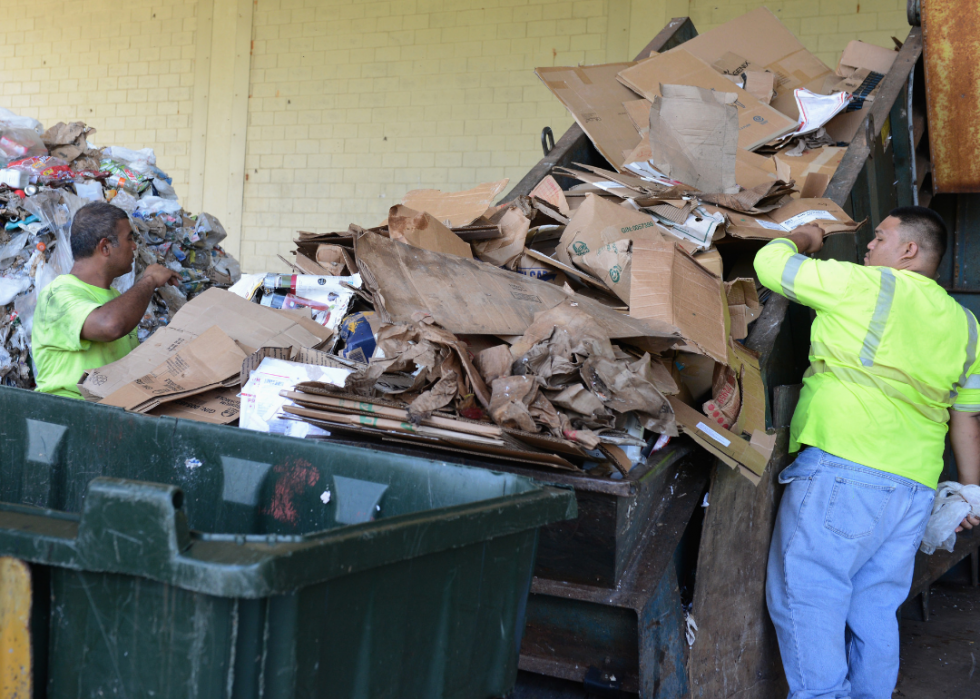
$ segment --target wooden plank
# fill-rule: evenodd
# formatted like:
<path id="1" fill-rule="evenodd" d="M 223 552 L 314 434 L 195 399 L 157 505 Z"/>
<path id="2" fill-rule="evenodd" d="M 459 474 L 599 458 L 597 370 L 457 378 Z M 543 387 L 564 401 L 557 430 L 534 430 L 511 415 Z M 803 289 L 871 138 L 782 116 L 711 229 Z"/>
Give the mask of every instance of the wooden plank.
<path id="1" fill-rule="evenodd" d="M 554 148 L 527 173 L 507 194 L 500 203 L 512 201 L 519 196 L 528 196 L 535 186 L 556 167 L 569 165 L 575 162 L 594 163 L 613 169 L 597 153 L 586 135 L 577 124 L 573 124 L 556 143 Z M 696 30 L 689 17 L 673 18 L 633 60 L 640 60 L 649 56 L 651 51 L 663 51 L 672 48 L 697 35 Z"/>
<path id="2" fill-rule="evenodd" d="M 768 469 L 757 487 L 720 461 L 715 467 L 708 496 L 709 502 L 703 526 L 692 614 L 699 628 L 690 654 L 689 671 L 692 699 L 782 699 L 787 693 L 776 636 L 767 611 L 765 597 L 765 576 L 770 541 L 778 505 L 777 475 L 792 459 L 787 453 L 789 430 L 784 428 L 778 431 L 776 448 Z"/>

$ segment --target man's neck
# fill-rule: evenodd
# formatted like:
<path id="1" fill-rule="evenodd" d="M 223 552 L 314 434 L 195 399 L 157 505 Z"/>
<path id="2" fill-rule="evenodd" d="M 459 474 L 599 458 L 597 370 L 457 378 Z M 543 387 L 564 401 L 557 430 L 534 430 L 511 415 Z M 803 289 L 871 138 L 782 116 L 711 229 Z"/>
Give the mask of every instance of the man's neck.
<path id="1" fill-rule="evenodd" d="M 91 264 L 91 259 L 83 259 L 75 262 L 70 273 L 81 281 L 89 285 L 105 289 L 109 289 L 114 278 L 109 271 L 102 267 Z"/>

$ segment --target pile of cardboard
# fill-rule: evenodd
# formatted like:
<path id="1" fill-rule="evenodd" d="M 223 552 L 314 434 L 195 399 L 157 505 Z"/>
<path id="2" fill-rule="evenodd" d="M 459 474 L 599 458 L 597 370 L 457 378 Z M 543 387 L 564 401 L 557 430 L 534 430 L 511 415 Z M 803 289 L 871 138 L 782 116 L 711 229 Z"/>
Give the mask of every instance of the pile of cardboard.
<path id="1" fill-rule="evenodd" d="M 570 110 L 609 165 L 557 168 L 529 194 L 498 205 L 506 179 L 459 192 L 410 191 L 379 226 L 332 232 L 299 232 L 290 265 L 295 275 L 247 274 L 230 291 L 210 290 L 190 302 L 129 357 L 90 373 L 79 385 L 85 397 L 149 414 L 188 417 L 297 436 L 401 444 L 617 478 L 682 431 L 754 481 L 762 474 L 774 444 L 765 424 L 765 394 L 757 356 L 742 344 L 768 296 L 753 274 L 752 259 L 760 246 L 804 223 L 816 223 L 828 234 L 855 231 L 859 225 L 830 200 L 820 198 L 894 53 L 852 42 L 834 73 L 803 48 L 767 10 L 758 10 L 679 47 L 636 63 L 539 69 L 538 74 Z"/>
<path id="2" fill-rule="evenodd" d="M 90 201 L 108 201 L 129 214 L 139 246 L 133 271 L 113 283 L 121 293 L 127 290 L 150 263 L 164 264 L 181 276 L 181 286 L 161 288 L 155 295 L 137 331 L 141 342 L 162 325 L 190 298 L 213 285 L 229 286 L 240 276 L 239 264 L 218 245 L 226 235 L 218 220 L 206 213 L 191 217 L 182 208 L 171 185 L 171 178 L 157 167 L 152 149 L 136 151 L 113 146 L 96 150 L 88 143 L 96 131 L 81 122 L 59 123 L 46 130 L 35 120 L 0 109 L 0 278 L 0 382 L 29 389 L 33 384 L 30 344 L 33 315 L 39 292 L 58 275 L 69 272 L 73 263 L 69 240 L 73 214 Z"/>

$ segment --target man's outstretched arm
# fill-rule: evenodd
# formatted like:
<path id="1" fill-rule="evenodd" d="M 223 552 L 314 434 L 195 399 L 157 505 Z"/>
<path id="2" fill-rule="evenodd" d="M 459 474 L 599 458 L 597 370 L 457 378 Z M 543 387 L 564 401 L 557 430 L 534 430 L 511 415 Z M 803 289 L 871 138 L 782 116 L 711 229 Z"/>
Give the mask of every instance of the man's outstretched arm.
<path id="1" fill-rule="evenodd" d="M 950 440 L 955 460 L 957 465 L 959 482 L 965 485 L 980 485 L 980 413 L 963 412 L 954 409 L 950 411 Z M 975 526 L 980 525 L 980 518 L 971 516 L 964 519 L 957 531 L 964 529 L 971 529 Z"/>

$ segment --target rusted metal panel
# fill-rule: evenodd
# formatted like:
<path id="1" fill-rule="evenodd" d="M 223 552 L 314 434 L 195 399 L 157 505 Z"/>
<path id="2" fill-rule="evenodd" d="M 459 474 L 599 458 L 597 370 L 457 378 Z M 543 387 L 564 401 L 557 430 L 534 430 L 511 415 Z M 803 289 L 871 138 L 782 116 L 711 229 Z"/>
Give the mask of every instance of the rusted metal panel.
<path id="1" fill-rule="evenodd" d="M 31 674 L 31 652 L 30 619 L 32 598 L 31 575 L 28 565 L 20 560 L 8 557 L 0 557 L 0 650 L 0 699 L 28 699 L 32 697 Z"/>
<path id="2" fill-rule="evenodd" d="M 921 9 L 925 49 L 925 66 L 930 146 L 935 192 L 940 193 L 965 192 L 980 192 L 980 3 L 960 0 L 928 0 Z"/>

